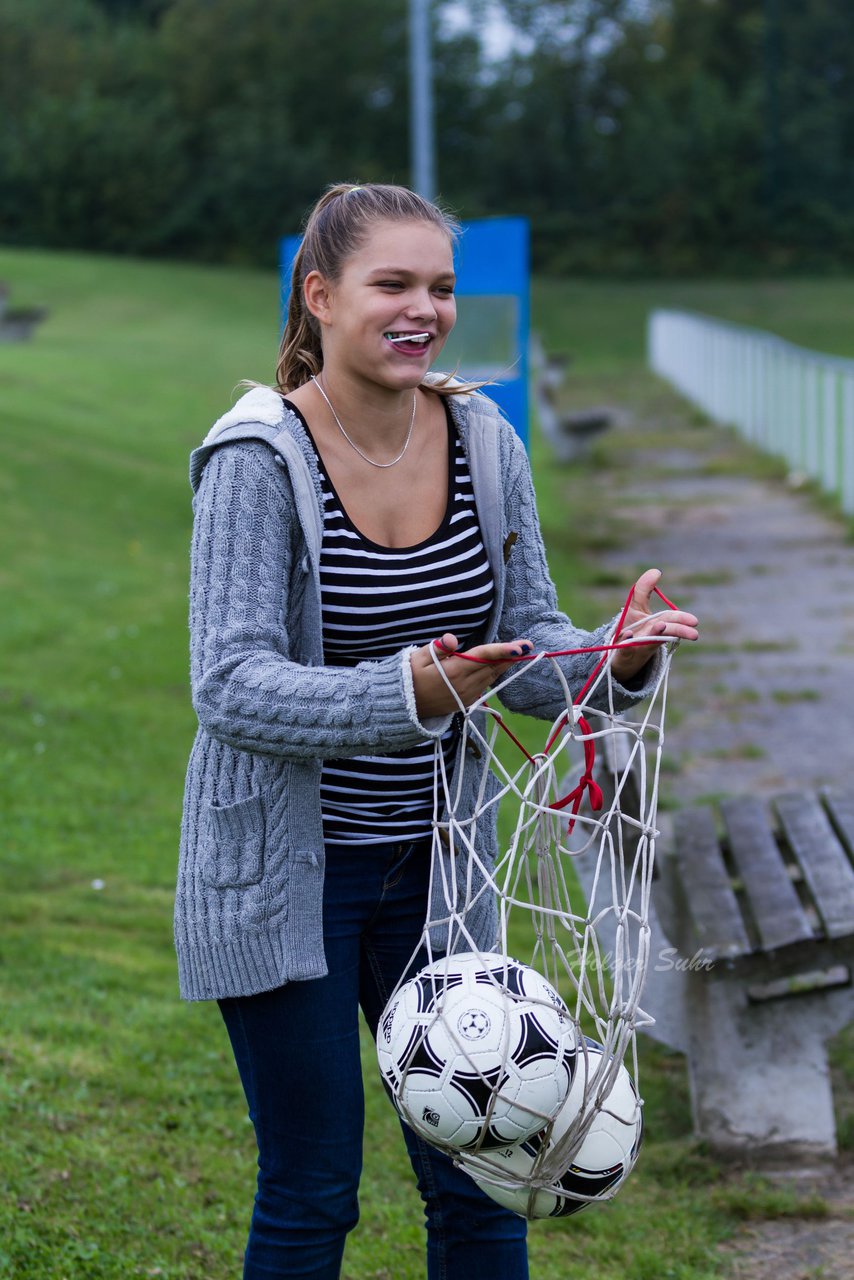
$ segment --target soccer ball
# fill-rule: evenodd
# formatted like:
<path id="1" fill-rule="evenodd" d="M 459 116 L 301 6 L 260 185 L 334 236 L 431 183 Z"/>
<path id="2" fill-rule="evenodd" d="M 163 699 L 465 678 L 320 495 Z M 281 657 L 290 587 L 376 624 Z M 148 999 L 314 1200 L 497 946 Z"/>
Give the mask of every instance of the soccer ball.
<path id="1" fill-rule="evenodd" d="M 400 1114 L 416 1132 L 436 1145 L 457 1151 L 498 1149 L 536 1133 L 558 1113 L 570 1090 L 577 1042 L 573 1023 L 564 1002 L 551 985 L 534 970 L 500 954 L 458 953 L 428 965 L 398 990 L 383 1012 L 377 1032 L 378 1059 L 383 1080 Z"/>
<path id="2" fill-rule="evenodd" d="M 611 1198 L 630 1172 L 638 1156 L 643 1134 L 641 1105 L 629 1072 L 621 1065 L 613 1086 L 581 1144 L 572 1156 L 567 1168 L 548 1188 L 536 1189 L 528 1182 L 545 1140 L 549 1151 L 566 1134 L 582 1108 L 586 1080 L 592 1077 L 602 1060 L 604 1048 L 596 1042 L 585 1038 L 586 1050 L 579 1049 L 572 1087 L 547 1139 L 538 1134 L 520 1144 L 491 1152 L 487 1157 L 465 1158 L 463 1166 L 486 1193 L 502 1205 L 528 1218 L 561 1217 L 578 1212 L 594 1200 Z M 587 1105 L 596 1105 L 592 1094 Z"/>

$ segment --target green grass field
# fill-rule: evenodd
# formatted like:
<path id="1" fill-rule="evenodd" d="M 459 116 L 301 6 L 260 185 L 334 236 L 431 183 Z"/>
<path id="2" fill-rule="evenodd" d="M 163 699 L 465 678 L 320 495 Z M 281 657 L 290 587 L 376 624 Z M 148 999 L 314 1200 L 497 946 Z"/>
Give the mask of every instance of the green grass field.
<path id="1" fill-rule="evenodd" d="M 0 788 L 4 921 L 0 941 L 2 1168 L 0 1276 L 42 1280 L 226 1280 L 237 1276 L 254 1181 L 254 1143 L 217 1010 L 178 1001 L 171 938 L 171 903 L 184 764 L 194 727 L 187 691 L 187 549 L 190 521 L 186 455 L 228 403 L 240 378 L 270 378 L 277 338 L 277 281 L 267 274 L 39 253 L 0 252 L 0 278 L 10 283 L 13 303 L 45 303 L 51 318 L 28 345 L 1 347 L 3 555 L 0 559 Z M 611 1206 L 531 1230 L 532 1275 L 541 1280 L 590 1275 L 600 1280 L 701 1280 L 720 1274 L 714 1246 L 746 1217 L 792 1213 L 792 1199 L 743 1173 L 723 1173 L 693 1144 L 682 1060 L 646 1047 L 642 1069 L 649 1139 L 638 1171 Z M 572 352 L 578 387 L 593 394 L 615 386 L 648 396 L 655 384 L 643 371 L 643 318 L 650 305 L 675 302 L 773 328 L 794 340 L 846 355 L 854 351 L 854 282 L 802 282 L 770 285 L 541 283 L 535 291 L 534 315 L 549 348 Z M 348 1280 L 415 1280 L 423 1275 L 421 1217 L 396 1124 L 369 1063 L 369 1121 L 362 1221 L 347 1249 Z M 580 516 L 565 518 L 555 477 L 540 458 L 538 486 L 564 603 L 592 621 L 585 585 L 594 571 Z"/>

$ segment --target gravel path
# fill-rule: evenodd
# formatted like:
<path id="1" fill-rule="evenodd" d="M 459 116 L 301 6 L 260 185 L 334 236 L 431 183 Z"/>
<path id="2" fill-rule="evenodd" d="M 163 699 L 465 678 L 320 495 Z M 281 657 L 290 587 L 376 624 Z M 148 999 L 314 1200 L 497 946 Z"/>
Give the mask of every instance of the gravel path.
<path id="1" fill-rule="evenodd" d="M 854 1275 L 854 1169 L 849 1162 L 840 1161 L 834 1169 L 780 1176 L 778 1180 L 786 1191 L 792 1191 L 805 1205 L 805 1217 L 791 1216 L 747 1225 L 720 1251 L 728 1280 L 851 1280 Z"/>
<path id="2" fill-rule="evenodd" d="M 766 796 L 827 785 L 850 787 L 854 773 L 854 551 L 841 521 L 821 512 L 810 495 L 762 468 L 729 433 L 711 428 L 686 430 L 686 410 L 665 393 L 615 429 L 603 455 L 610 464 L 592 474 L 605 508 L 623 513 L 615 539 L 596 556 L 604 577 L 629 584 L 647 565 L 662 568 L 664 593 L 701 617 L 702 643 L 681 647 L 672 669 L 662 792 L 671 806 L 717 796 L 750 793 Z M 722 1274 L 741 1280 L 854 1280 L 854 1168 L 848 1159 L 830 1167 L 779 1175 L 804 1206 L 803 1214 L 748 1223 L 721 1252 Z M 603 610 L 613 607 L 615 589 L 602 587 Z"/>
<path id="3" fill-rule="evenodd" d="M 674 714 L 668 721 L 666 749 L 672 771 L 666 780 L 670 798 L 680 804 L 708 795 L 752 792 L 764 795 L 828 784 L 849 785 L 854 773 L 854 552 L 841 522 L 819 512 L 805 493 L 791 490 L 784 483 L 735 474 L 715 474 L 716 431 L 695 431 L 696 447 L 639 454 L 637 464 L 610 474 L 611 500 L 630 512 L 635 536 L 630 545 L 603 554 L 603 562 L 629 582 L 636 566 L 655 565 L 664 570 L 663 589 L 677 603 L 698 613 L 702 624 L 702 643 L 682 646 L 674 664 L 671 689 Z"/>

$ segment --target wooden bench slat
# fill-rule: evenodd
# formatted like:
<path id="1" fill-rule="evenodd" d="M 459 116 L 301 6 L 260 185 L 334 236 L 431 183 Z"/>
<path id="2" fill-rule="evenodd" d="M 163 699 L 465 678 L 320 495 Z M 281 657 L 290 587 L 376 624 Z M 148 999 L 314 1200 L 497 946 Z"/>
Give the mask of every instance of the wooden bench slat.
<path id="1" fill-rule="evenodd" d="M 795 793 L 776 798 L 775 804 L 784 832 L 794 852 L 815 902 L 828 938 L 838 938 L 854 932 L 854 870 L 817 797 L 809 793 Z"/>
<path id="2" fill-rule="evenodd" d="M 678 811 L 673 820 L 678 869 L 700 947 L 714 957 L 732 957 L 749 953 L 752 949 L 721 851 L 712 811 L 707 808 L 696 807 Z"/>
<path id="3" fill-rule="evenodd" d="M 843 793 L 832 790 L 827 790 L 822 794 L 834 825 L 850 857 L 854 856 L 854 794 Z"/>
<path id="4" fill-rule="evenodd" d="M 773 950 L 791 943 L 811 939 L 814 935 L 784 862 L 771 827 L 769 814 L 764 804 L 756 798 L 745 796 L 722 801 L 721 809 L 733 859 L 744 887 L 763 948 Z"/>

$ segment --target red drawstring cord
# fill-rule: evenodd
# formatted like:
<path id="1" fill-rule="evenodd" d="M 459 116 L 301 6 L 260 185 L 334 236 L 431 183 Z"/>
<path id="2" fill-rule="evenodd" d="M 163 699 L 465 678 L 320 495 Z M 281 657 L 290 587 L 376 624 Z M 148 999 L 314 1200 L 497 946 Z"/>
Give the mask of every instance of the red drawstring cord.
<path id="1" fill-rule="evenodd" d="M 595 750 L 590 727 L 585 718 L 579 715 L 577 721 L 584 735 L 583 741 L 585 760 L 585 769 L 577 785 L 568 795 L 548 806 L 554 810 L 561 810 L 572 803 L 571 815 L 568 827 L 568 834 L 572 833 L 577 815 L 584 797 L 585 792 L 589 792 L 589 801 L 591 809 L 595 812 L 600 811 L 603 805 L 603 793 L 593 777 L 593 769 L 595 762 Z"/>
<path id="2" fill-rule="evenodd" d="M 576 787 L 563 798 L 548 806 L 556 812 L 572 805 L 568 831 L 571 835 L 585 793 L 589 793 L 590 808 L 595 812 L 601 811 L 603 803 L 602 790 L 594 780 L 595 750 L 591 727 L 586 719 L 579 714 L 576 721 L 582 731 L 585 760 L 585 769 Z M 552 658 L 598 652 L 603 654 L 579 692 L 573 699 L 573 706 L 578 706 L 604 666 L 609 652 L 627 647 L 614 639 L 610 644 L 550 652 L 538 655 L 532 654 L 493 660 L 478 658 L 460 652 L 453 655 L 478 664 L 489 665 L 507 661 L 515 664 L 543 657 Z M 484 703 L 486 709 L 532 765 L 536 761 L 507 726 L 498 712 Z M 548 754 L 569 718 L 566 710 L 558 719 L 544 749 L 544 754 Z M 634 585 L 630 590 L 614 631 L 614 637 L 619 636 L 634 595 Z M 652 591 L 672 610 L 678 608 L 655 586 Z M 450 653 L 437 639 L 434 647 Z"/>

